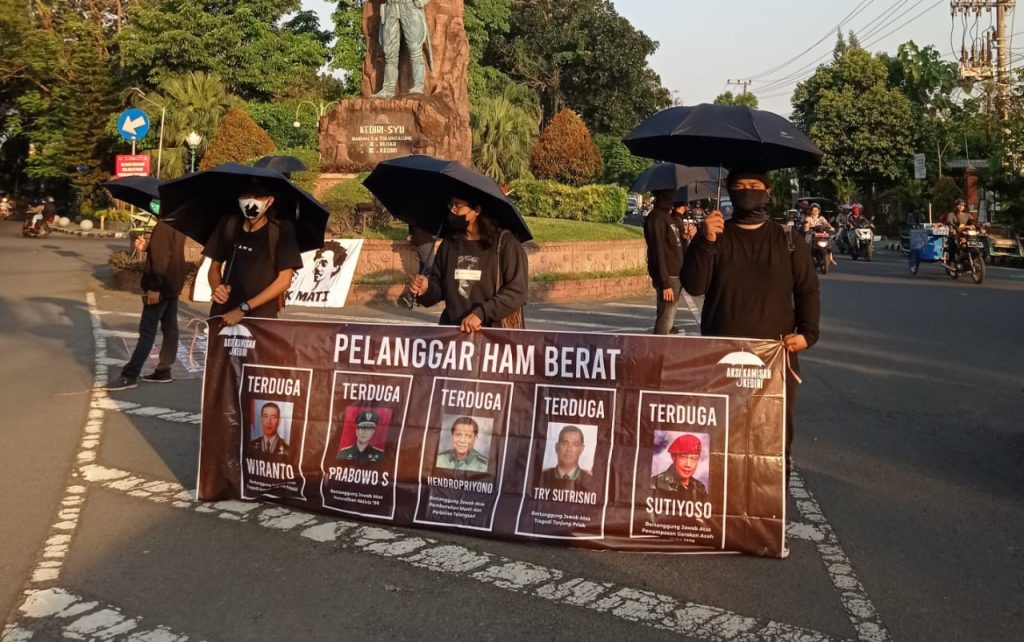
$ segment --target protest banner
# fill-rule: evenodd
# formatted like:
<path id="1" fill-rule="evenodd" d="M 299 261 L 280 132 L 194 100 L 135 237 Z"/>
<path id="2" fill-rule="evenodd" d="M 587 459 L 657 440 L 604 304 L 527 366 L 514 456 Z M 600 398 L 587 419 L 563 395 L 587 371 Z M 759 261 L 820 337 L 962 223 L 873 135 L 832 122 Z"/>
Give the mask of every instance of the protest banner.
<path id="1" fill-rule="evenodd" d="M 739 551 L 764 556 L 785 556 L 784 468 L 785 353 L 778 341 L 489 330 L 462 334 L 457 328 L 248 319 L 230 328 L 211 318 L 203 397 L 198 498 L 202 500 L 249 499 L 275 501 L 320 512 L 398 525 L 460 531 L 478 535 L 625 550 L 675 552 Z"/>

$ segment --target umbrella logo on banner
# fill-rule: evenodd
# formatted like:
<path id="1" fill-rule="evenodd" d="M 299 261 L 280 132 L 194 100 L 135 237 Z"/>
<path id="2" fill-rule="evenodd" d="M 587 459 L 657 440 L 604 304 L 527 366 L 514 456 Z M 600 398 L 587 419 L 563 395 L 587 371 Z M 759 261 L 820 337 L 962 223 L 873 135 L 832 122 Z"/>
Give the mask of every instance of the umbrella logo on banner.
<path id="1" fill-rule="evenodd" d="M 771 378 L 771 371 L 757 355 L 744 351 L 729 353 L 719 360 L 718 364 L 727 365 L 726 374 L 727 378 L 736 380 L 737 387 L 757 390 L 762 388 L 765 381 Z"/>
<path id="2" fill-rule="evenodd" d="M 251 333 L 247 328 L 241 325 L 224 327 L 217 335 L 225 337 L 224 342 L 224 347 L 230 350 L 230 356 L 236 356 L 243 357 L 247 356 L 248 350 L 256 348 L 256 342 Z"/>

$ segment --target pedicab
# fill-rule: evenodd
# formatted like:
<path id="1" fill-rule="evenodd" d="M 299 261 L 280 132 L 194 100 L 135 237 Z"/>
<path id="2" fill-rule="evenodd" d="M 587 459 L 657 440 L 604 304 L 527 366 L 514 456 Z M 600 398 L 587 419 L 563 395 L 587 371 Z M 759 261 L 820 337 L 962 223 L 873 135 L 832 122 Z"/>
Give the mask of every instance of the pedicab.
<path id="1" fill-rule="evenodd" d="M 981 283 L 984 278 L 984 263 L 981 257 L 981 241 L 973 237 L 964 240 L 967 247 L 961 252 L 955 248 L 957 259 L 964 258 L 962 262 L 958 260 L 944 261 L 944 249 L 950 239 L 950 230 L 947 225 L 939 223 L 917 225 L 909 230 L 910 248 L 908 256 L 908 265 L 910 273 L 916 275 L 921 263 L 938 263 L 954 281 L 964 272 L 969 273 L 975 283 Z"/>

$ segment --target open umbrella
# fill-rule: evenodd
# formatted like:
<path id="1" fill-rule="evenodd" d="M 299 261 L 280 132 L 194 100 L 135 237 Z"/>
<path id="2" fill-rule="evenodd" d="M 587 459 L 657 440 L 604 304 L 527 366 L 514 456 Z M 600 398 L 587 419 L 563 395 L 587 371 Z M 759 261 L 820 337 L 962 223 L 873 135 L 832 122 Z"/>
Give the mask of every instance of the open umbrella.
<path id="1" fill-rule="evenodd" d="M 242 190 L 255 184 L 266 187 L 276 198 L 272 210 L 278 219 L 293 221 L 300 252 L 322 248 L 329 214 L 326 208 L 313 197 L 289 181 L 279 172 L 232 163 L 226 163 L 208 170 L 188 175 L 162 184 L 159 188 L 161 204 L 161 220 L 198 242 L 205 245 L 222 217 L 238 212 L 238 198 Z"/>
<path id="2" fill-rule="evenodd" d="M 101 184 L 115 199 L 123 201 L 153 214 L 159 214 L 159 195 L 158 188 L 164 182 L 156 178 L 147 176 L 128 176 L 107 181 Z"/>
<path id="3" fill-rule="evenodd" d="M 287 176 L 294 172 L 308 171 L 309 169 L 300 159 L 294 156 L 286 155 L 284 156 L 266 156 L 258 160 L 254 165 L 254 167 L 267 169 L 279 172 Z"/>
<path id="4" fill-rule="evenodd" d="M 754 110 L 745 106 L 701 104 L 696 106 L 671 107 L 653 115 L 636 126 L 622 141 L 634 155 L 690 166 L 755 167 L 765 170 L 801 166 L 818 166 L 823 154 L 803 132 L 783 117 L 768 111 Z"/>
<path id="5" fill-rule="evenodd" d="M 448 202 L 453 195 L 469 192 L 478 198 L 484 210 L 521 241 L 526 242 L 533 238 L 523 217 L 497 184 L 491 178 L 469 169 L 455 161 L 446 161 L 423 155 L 414 155 L 387 160 L 380 163 L 364 181 L 365 185 L 393 216 L 405 222 L 443 234 L 449 210 Z"/>
<path id="6" fill-rule="evenodd" d="M 639 193 L 663 190 L 673 190 L 678 192 L 680 200 L 690 201 L 715 197 L 715 187 L 728 171 L 715 167 L 689 167 L 672 163 L 658 163 L 644 170 L 632 184 L 630 191 Z"/>

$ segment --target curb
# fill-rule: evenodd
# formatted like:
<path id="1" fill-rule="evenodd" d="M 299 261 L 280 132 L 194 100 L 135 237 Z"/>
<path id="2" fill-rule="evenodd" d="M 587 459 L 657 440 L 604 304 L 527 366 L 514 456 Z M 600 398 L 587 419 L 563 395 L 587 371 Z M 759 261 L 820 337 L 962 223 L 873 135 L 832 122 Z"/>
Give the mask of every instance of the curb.
<path id="1" fill-rule="evenodd" d="M 117 232 L 101 230 L 75 230 L 57 227 L 51 227 L 52 231 L 67 235 L 84 237 L 97 238 L 123 239 L 128 238 L 128 232 Z"/>

